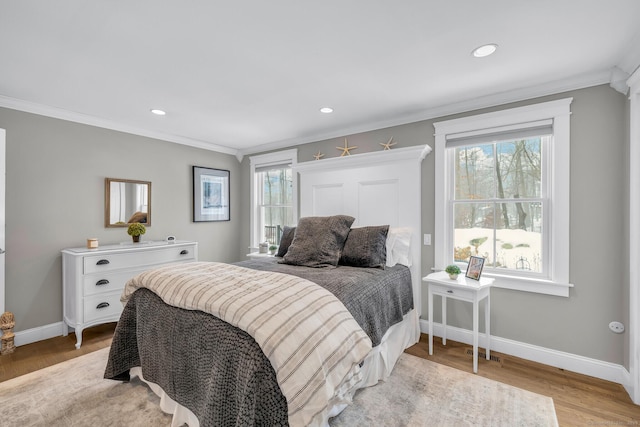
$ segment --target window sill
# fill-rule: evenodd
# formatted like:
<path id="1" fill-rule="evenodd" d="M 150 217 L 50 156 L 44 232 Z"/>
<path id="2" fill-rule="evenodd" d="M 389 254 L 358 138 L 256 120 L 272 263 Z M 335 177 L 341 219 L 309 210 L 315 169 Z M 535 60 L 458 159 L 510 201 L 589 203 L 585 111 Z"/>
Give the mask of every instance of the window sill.
<path id="1" fill-rule="evenodd" d="M 495 279 L 493 286 L 495 287 L 536 293 L 556 296 L 569 297 L 569 289 L 573 287 L 574 285 L 570 283 L 564 283 L 548 280 L 493 274 L 486 273 L 486 277 L 491 277 Z"/>
<path id="2" fill-rule="evenodd" d="M 486 273 L 481 276 L 486 277 L 494 278 L 495 280 L 492 286 L 500 288 L 522 291 L 554 296 L 569 297 L 569 291 L 574 285 L 570 283 L 566 283 L 556 282 L 549 280 L 512 276 Z M 432 268 L 432 271 L 441 271 L 441 269 L 436 268 Z M 463 272 L 464 275 L 464 268 L 462 268 Z"/>

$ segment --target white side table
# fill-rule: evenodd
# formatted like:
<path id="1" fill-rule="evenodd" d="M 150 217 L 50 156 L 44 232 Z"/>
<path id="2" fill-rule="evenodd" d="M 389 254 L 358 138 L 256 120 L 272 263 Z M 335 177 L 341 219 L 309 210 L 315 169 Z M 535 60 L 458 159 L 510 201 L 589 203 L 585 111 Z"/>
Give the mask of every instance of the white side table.
<path id="1" fill-rule="evenodd" d="M 486 298 L 485 307 L 485 320 L 487 341 L 486 342 L 486 359 L 490 361 L 490 289 L 494 281 L 494 278 L 482 278 L 478 281 L 464 277 L 461 273 L 456 280 L 451 280 L 446 272 L 442 271 L 441 272 L 433 273 L 423 278 L 424 282 L 428 283 L 428 310 L 429 332 L 429 354 L 433 355 L 433 295 L 440 295 L 442 300 L 443 345 L 446 345 L 446 331 L 447 317 L 446 304 L 447 298 L 456 299 L 473 303 L 473 372 L 477 374 L 478 357 L 479 302 Z"/>

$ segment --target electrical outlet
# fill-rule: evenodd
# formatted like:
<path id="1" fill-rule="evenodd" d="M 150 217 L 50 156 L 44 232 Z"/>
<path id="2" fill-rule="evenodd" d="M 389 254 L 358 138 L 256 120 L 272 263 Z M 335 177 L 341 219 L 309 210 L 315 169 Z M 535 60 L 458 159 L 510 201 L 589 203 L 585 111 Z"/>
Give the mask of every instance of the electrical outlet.
<path id="1" fill-rule="evenodd" d="M 431 235 L 429 234 L 424 234 L 423 239 L 424 245 L 427 246 L 431 245 Z"/>
<path id="2" fill-rule="evenodd" d="M 620 334 L 624 332 L 624 326 L 622 323 L 615 321 L 614 321 L 609 324 L 609 328 L 612 332 Z"/>

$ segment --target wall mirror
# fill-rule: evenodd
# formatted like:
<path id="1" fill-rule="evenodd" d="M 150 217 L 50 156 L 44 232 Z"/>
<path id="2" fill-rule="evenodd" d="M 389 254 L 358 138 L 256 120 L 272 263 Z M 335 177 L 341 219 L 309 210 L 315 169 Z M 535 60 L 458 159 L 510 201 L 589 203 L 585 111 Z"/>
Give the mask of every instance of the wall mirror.
<path id="1" fill-rule="evenodd" d="M 137 222 L 142 223 L 146 226 L 151 226 L 151 182 L 111 178 L 105 178 L 105 227 L 127 227 L 129 223 Z"/>

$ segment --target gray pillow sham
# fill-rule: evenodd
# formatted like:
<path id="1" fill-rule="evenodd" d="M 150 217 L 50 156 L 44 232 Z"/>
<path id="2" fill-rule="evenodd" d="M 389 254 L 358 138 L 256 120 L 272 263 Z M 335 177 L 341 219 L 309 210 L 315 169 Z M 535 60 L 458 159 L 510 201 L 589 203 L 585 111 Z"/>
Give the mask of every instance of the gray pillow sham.
<path id="1" fill-rule="evenodd" d="M 343 247 L 350 230 L 350 226 L 356 218 L 344 215 L 323 217 L 306 217 L 299 220 L 292 242 L 283 258 L 278 262 L 287 264 L 311 267 L 334 267 L 338 264 Z"/>
<path id="2" fill-rule="evenodd" d="M 295 234 L 296 227 L 284 226 L 280 242 L 276 256 L 279 257 L 283 257 L 287 253 L 288 249 L 292 242 Z"/>
<path id="3" fill-rule="evenodd" d="M 381 226 L 369 226 L 351 229 L 345 243 L 339 262 L 342 265 L 358 267 L 376 268 L 380 268 L 384 269 L 386 262 L 386 241 L 389 228 L 389 225 Z"/>

